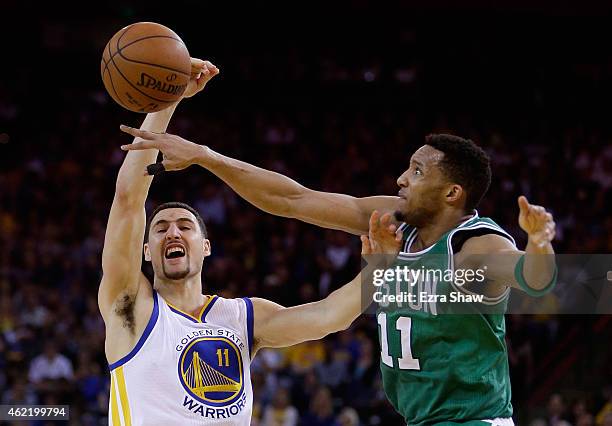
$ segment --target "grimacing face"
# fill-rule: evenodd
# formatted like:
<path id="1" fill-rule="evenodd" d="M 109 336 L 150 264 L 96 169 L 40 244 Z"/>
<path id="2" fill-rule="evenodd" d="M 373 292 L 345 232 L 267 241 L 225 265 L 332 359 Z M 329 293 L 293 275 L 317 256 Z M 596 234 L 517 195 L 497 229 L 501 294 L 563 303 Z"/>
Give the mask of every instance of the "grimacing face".
<path id="1" fill-rule="evenodd" d="M 144 244 L 144 252 L 145 260 L 151 262 L 156 277 L 171 280 L 180 280 L 197 275 L 201 272 L 204 258 L 210 254 L 211 249 L 209 240 L 203 237 L 201 229 L 195 216 L 187 210 L 182 208 L 170 208 L 159 211 L 152 219 L 149 231 L 148 242 Z"/>
<path id="2" fill-rule="evenodd" d="M 397 179 L 397 183 L 400 188 L 398 194 L 400 201 L 395 215 L 397 219 L 414 226 L 421 227 L 431 222 L 449 201 L 461 196 L 462 188 L 458 185 L 450 183 L 441 170 L 439 165 L 443 158 L 444 153 L 428 145 L 423 145 L 411 156 L 409 168 Z"/>

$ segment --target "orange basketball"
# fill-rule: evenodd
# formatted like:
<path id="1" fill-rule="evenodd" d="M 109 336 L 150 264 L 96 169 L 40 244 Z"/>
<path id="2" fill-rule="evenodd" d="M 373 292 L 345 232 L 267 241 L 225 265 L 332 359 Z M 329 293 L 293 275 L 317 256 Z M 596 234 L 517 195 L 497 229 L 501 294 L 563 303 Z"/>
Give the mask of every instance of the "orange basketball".
<path id="1" fill-rule="evenodd" d="M 149 22 L 141 22 L 127 26 L 116 33 L 107 44 L 102 55 L 101 68 L 102 80 L 107 91 L 114 100 L 126 109 L 136 112 L 148 113 L 162 110 L 180 99 L 186 88 L 190 78 L 191 66 L 189 52 L 180 37 L 170 29 L 160 24 Z"/>

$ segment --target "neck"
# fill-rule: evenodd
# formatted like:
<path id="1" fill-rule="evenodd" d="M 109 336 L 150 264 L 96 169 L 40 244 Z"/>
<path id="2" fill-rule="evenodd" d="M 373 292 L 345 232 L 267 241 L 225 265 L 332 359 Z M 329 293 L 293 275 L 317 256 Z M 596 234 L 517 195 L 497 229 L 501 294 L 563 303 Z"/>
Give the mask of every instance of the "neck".
<path id="1" fill-rule="evenodd" d="M 156 276 L 154 280 L 154 288 L 166 301 L 183 311 L 192 314 L 196 316 L 204 303 L 206 298 L 202 293 L 202 286 L 201 275 L 199 272 L 197 275 L 179 280 L 170 280 Z"/>
<path id="2" fill-rule="evenodd" d="M 466 214 L 462 211 L 452 210 L 448 210 L 440 213 L 429 223 L 421 227 L 417 227 L 418 234 L 413 247 L 415 251 L 419 251 L 429 247 L 434 244 L 447 232 L 473 216 L 474 213 Z"/>

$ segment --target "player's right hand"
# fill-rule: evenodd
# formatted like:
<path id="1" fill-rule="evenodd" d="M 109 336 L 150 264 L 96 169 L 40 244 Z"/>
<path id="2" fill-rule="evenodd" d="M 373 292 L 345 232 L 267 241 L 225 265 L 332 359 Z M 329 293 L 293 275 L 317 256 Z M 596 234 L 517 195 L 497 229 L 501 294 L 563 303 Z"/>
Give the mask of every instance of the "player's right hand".
<path id="1" fill-rule="evenodd" d="M 156 133 L 121 125 L 120 130 L 142 140 L 133 142 L 132 144 L 122 145 L 121 149 L 125 151 L 135 151 L 151 149 L 157 149 L 161 151 L 163 155 L 163 160 L 161 163 L 166 171 L 172 171 L 184 169 L 197 162 L 201 158 L 206 155 L 208 148 L 189 141 L 179 136 L 167 133 Z M 148 167 L 144 175 L 149 174 Z"/>
<path id="2" fill-rule="evenodd" d="M 369 220 L 369 230 L 368 235 L 361 235 L 362 247 L 362 255 L 383 254 L 391 254 L 396 255 L 400 249 L 402 238 L 402 233 L 397 231 L 397 226 L 391 222 L 391 213 L 386 213 L 381 217 L 379 212 L 376 209 L 372 214 Z"/>
<path id="3" fill-rule="evenodd" d="M 191 58 L 191 77 L 187 87 L 181 98 L 189 98 L 200 92 L 213 77 L 219 74 L 219 69 L 209 61 L 205 61 L 197 58 Z"/>

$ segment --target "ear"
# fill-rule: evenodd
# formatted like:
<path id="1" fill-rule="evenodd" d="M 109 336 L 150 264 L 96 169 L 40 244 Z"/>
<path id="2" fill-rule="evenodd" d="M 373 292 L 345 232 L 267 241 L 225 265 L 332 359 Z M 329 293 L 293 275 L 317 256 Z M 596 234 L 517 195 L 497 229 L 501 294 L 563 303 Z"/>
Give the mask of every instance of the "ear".
<path id="1" fill-rule="evenodd" d="M 144 256 L 145 261 L 150 262 L 151 260 L 151 256 L 149 247 L 148 243 L 145 243 L 143 248 Z"/>
<path id="2" fill-rule="evenodd" d="M 446 195 L 446 201 L 453 204 L 458 202 L 464 194 L 463 188 L 459 185 L 458 184 L 454 184 L 450 186 L 449 185 Z"/>
<path id="3" fill-rule="evenodd" d="M 204 257 L 207 257 L 211 255 L 211 244 L 209 240 L 205 238 L 204 240 L 203 238 L 203 249 Z"/>

